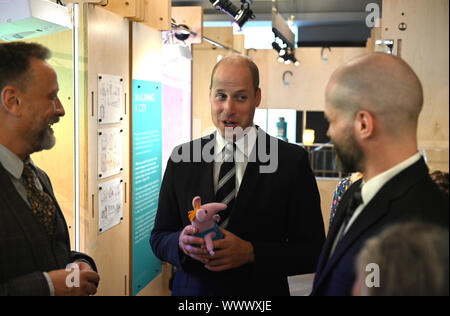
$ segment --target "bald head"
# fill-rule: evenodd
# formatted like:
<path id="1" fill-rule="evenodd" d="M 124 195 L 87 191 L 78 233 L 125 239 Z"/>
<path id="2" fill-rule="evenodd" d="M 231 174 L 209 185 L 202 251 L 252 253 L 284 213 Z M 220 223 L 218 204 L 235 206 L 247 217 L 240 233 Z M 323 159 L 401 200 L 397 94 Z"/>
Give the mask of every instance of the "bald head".
<path id="1" fill-rule="evenodd" d="M 382 53 L 373 53 L 353 59 L 337 69 L 331 77 L 326 90 L 327 103 L 350 116 L 354 116 L 359 110 L 367 110 L 377 117 L 382 125 L 381 127 L 387 132 L 395 134 L 407 131 L 416 133 L 418 117 L 423 103 L 422 86 L 417 76 L 407 63 L 398 57 Z"/>
<path id="2" fill-rule="evenodd" d="M 226 67 L 230 65 L 245 65 L 249 69 L 253 81 L 253 85 L 255 93 L 256 93 L 259 87 L 259 71 L 257 66 L 252 60 L 247 57 L 239 55 L 233 55 L 225 57 L 221 60 L 214 66 L 211 76 L 210 85 L 210 89 L 213 85 L 214 77 L 216 71 L 219 67 Z"/>

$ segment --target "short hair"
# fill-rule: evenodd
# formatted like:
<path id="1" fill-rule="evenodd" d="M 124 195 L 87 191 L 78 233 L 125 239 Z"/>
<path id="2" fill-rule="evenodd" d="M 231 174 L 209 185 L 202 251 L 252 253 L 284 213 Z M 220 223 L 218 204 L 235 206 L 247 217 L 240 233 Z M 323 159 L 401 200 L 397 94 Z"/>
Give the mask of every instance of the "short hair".
<path id="1" fill-rule="evenodd" d="M 4 87 L 10 84 L 22 90 L 26 90 L 28 84 L 32 77 L 30 66 L 30 58 L 37 58 L 45 61 L 51 57 L 51 53 L 49 49 L 37 43 L 28 43 L 18 41 L 20 42 L 0 43 L 0 93 Z"/>
<path id="2" fill-rule="evenodd" d="M 356 272 L 359 276 L 361 289 L 368 295 L 373 296 L 432 296 L 449 295 L 449 233 L 448 228 L 441 227 L 434 224 L 418 222 L 404 222 L 390 226 L 377 236 L 368 239 L 357 257 Z M 366 287 L 362 282 L 365 269 L 369 263 L 379 265 L 379 287 Z"/>
<path id="3" fill-rule="evenodd" d="M 259 87 L 260 78 L 259 75 L 259 71 L 257 65 L 249 58 L 245 56 L 237 55 L 233 55 L 231 56 L 225 57 L 215 64 L 214 68 L 213 68 L 210 80 L 210 88 L 212 88 L 214 76 L 217 69 L 219 65 L 223 62 L 228 60 L 232 58 L 237 60 L 238 59 L 246 64 L 250 71 L 253 80 L 253 84 L 255 93 L 258 91 Z"/>

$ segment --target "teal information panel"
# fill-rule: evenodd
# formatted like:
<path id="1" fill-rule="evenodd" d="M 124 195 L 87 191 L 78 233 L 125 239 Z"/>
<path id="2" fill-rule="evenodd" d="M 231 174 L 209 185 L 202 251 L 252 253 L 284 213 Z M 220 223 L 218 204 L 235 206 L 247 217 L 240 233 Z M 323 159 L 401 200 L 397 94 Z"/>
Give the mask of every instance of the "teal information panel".
<path id="1" fill-rule="evenodd" d="M 160 82 L 154 82 L 138 80 L 133 80 L 132 123 L 132 175 L 133 179 L 132 192 L 132 236 L 133 240 L 132 251 L 132 283 L 133 295 L 136 295 L 161 272 L 161 261 L 154 256 L 149 243 L 150 234 L 153 227 L 156 214 L 161 183 L 162 163 L 162 86 Z"/>

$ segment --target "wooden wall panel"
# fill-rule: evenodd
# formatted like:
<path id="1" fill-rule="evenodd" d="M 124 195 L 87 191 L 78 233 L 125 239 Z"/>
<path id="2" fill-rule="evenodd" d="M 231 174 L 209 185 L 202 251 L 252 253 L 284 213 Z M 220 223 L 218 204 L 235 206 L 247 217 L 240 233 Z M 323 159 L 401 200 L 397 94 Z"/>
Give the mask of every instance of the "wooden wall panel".
<path id="1" fill-rule="evenodd" d="M 162 76 L 161 61 L 161 51 L 162 47 L 161 34 L 158 30 L 149 27 L 141 23 L 132 23 L 132 79 L 146 80 L 151 81 L 161 81 Z M 166 264 L 163 264 L 162 273 L 157 276 L 152 282 L 139 292 L 138 296 L 163 295 L 169 295 L 168 282 L 170 275 L 170 265 Z"/>
<path id="2" fill-rule="evenodd" d="M 125 188 L 129 189 L 129 116 L 127 111 L 129 87 L 129 21 L 101 7 L 88 4 L 86 8 L 87 29 L 85 35 L 86 46 L 88 59 L 87 76 L 88 93 L 84 101 L 88 109 L 87 118 L 87 168 L 84 179 L 88 188 L 87 194 L 84 198 L 88 207 L 84 213 L 83 223 L 85 227 L 84 235 L 86 239 L 85 251 L 93 257 L 97 264 L 101 279 L 97 295 L 129 295 L 129 270 L 130 260 L 129 256 L 130 222 L 130 201 L 128 197 L 128 192 L 125 192 L 123 208 L 123 222 L 102 234 L 98 234 L 98 184 L 117 178 L 123 178 Z M 123 118 L 123 123 L 98 126 L 97 107 L 97 77 L 99 73 L 113 75 L 122 76 L 124 80 L 122 97 L 124 101 Z M 97 161 L 97 130 L 104 127 L 121 127 L 123 131 L 123 172 L 119 175 L 110 177 L 104 180 L 98 180 Z"/>
<path id="3" fill-rule="evenodd" d="M 171 0 L 144 0 L 145 19 L 142 23 L 157 30 L 171 30 Z"/>
<path id="4" fill-rule="evenodd" d="M 449 60 L 449 0 L 444 0 L 384 0 L 383 4 L 382 21 L 382 39 L 394 39 L 394 53 L 398 54 L 400 45 L 400 56 L 410 64 L 421 80 L 424 91 L 424 106 L 419 119 L 418 138 L 420 147 L 428 156 L 428 164 L 431 169 L 449 170 Z M 404 32 L 398 29 L 400 23 L 406 23 L 407 28 Z"/>
<path id="5" fill-rule="evenodd" d="M 260 75 L 263 79 L 261 81 L 261 87 L 263 95 L 263 101 L 260 107 L 267 108 L 294 109 L 305 110 L 314 110 L 318 111 L 323 110 L 324 104 L 324 93 L 326 85 L 333 71 L 340 65 L 352 58 L 366 53 L 365 48 L 348 48 L 332 47 L 331 52 L 327 52 L 328 60 L 324 62 L 321 58 L 321 48 L 296 48 L 296 56 L 301 64 L 297 67 L 292 64 L 286 65 L 277 61 L 277 53 L 273 50 L 259 50 L 252 53 L 258 66 L 263 70 Z M 284 71 L 291 71 L 293 74 L 288 88 L 283 83 L 282 79 Z"/>
<path id="6" fill-rule="evenodd" d="M 202 43 L 203 39 L 203 8 L 199 6 L 188 7 L 182 6 L 184 7 L 172 7 L 171 15 L 177 25 L 183 24 L 189 27 L 190 30 L 196 34 L 195 36 L 191 34 L 186 42 L 193 44 L 198 44 Z"/>
<path id="7" fill-rule="evenodd" d="M 32 157 L 33 161 L 48 174 L 52 182 L 56 197 L 68 225 L 72 248 L 74 247 L 74 188 L 73 183 L 74 179 L 73 172 L 74 157 L 73 142 L 74 137 L 73 120 L 73 79 L 72 46 L 72 31 L 66 31 L 42 37 L 27 40 L 27 42 L 37 42 L 49 48 L 52 52 L 52 57 L 48 62 L 55 70 L 58 77 L 59 91 L 58 95 L 64 107 L 66 114 L 54 128 L 56 140 L 56 144 L 54 148 L 33 154 Z"/>

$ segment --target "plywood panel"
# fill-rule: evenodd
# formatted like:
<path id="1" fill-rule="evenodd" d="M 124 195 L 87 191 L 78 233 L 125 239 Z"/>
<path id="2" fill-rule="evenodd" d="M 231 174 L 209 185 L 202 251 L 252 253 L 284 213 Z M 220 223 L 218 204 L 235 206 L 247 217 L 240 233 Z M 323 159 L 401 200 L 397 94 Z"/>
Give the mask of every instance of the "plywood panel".
<path id="1" fill-rule="evenodd" d="M 130 18 L 134 18 L 138 17 L 142 14 L 142 10 L 143 0 L 108 0 L 106 6 L 102 5 L 102 9 L 103 8 L 110 11 L 123 17 Z"/>
<path id="2" fill-rule="evenodd" d="M 203 8 L 199 6 L 190 7 L 186 7 L 172 7 L 171 15 L 177 25 L 183 24 L 189 27 L 191 31 L 198 35 L 191 35 L 187 41 L 191 44 L 198 44 L 202 43 L 203 29 Z"/>
<path id="3" fill-rule="evenodd" d="M 148 26 L 157 30 L 171 30 L 171 0 L 144 0 L 145 6 L 145 19 L 142 23 Z"/>
<path id="4" fill-rule="evenodd" d="M 209 27 L 203 29 L 203 36 L 221 44 L 229 48 L 233 48 L 233 29 L 230 27 Z M 204 40 L 201 45 L 196 45 L 196 49 L 211 49 L 214 45 Z"/>
<path id="5" fill-rule="evenodd" d="M 449 0 L 390 0 L 383 1 L 382 24 L 382 39 L 394 39 L 394 52 L 398 54 L 399 40 L 401 40 L 401 46 L 400 53 L 402 58 L 410 64 L 421 80 L 424 92 L 424 105 L 419 120 L 418 135 L 419 147 L 430 152 L 429 165 L 436 165 L 432 168 L 441 168 L 448 171 L 449 125 Z M 401 31 L 398 27 L 400 23 L 404 23 L 408 26 L 405 31 Z"/>
<path id="6" fill-rule="evenodd" d="M 65 115 L 58 124 L 54 125 L 55 136 L 57 141 L 55 147 L 50 150 L 43 151 L 32 155 L 33 161 L 48 174 L 52 182 L 56 197 L 68 225 L 72 248 L 74 247 L 74 190 L 73 183 L 74 179 L 73 170 L 73 159 L 74 155 L 73 144 L 74 135 L 73 120 L 73 74 L 72 51 L 72 31 L 66 31 L 54 34 L 29 40 L 27 42 L 37 42 L 49 48 L 52 52 L 52 57 L 48 62 L 56 70 L 60 90 L 58 95 L 65 109 Z"/>
<path id="7" fill-rule="evenodd" d="M 340 65 L 352 58 L 366 53 L 365 48 L 338 48 L 332 47 L 331 52 L 327 52 L 328 58 L 327 62 L 321 59 L 321 48 L 296 48 L 296 56 L 301 64 L 297 67 L 292 64 L 286 65 L 277 61 L 277 53 L 273 50 L 259 50 L 252 53 L 258 66 L 262 63 L 261 79 L 261 88 L 265 97 L 261 106 L 269 108 L 283 108 L 307 110 L 323 110 L 324 102 L 324 93 L 326 85 L 333 71 Z M 282 80 L 284 71 L 291 71 L 293 74 L 289 87 L 285 86 Z"/>
<path id="8" fill-rule="evenodd" d="M 86 153 L 88 157 L 88 168 L 85 179 L 87 183 L 88 191 L 85 197 L 88 209 L 83 220 L 85 227 L 86 250 L 94 259 L 98 266 L 101 280 L 97 295 L 129 295 L 129 245 L 130 233 L 129 200 L 127 192 L 129 188 L 129 116 L 126 107 L 129 88 L 129 21 L 99 6 L 88 5 L 86 14 L 88 28 L 86 33 L 88 64 L 87 72 L 88 82 L 88 94 L 85 100 L 89 112 L 87 118 L 87 137 L 88 149 Z M 120 76 L 124 77 L 123 86 L 124 96 L 123 123 L 111 124 L 103 127 L 120 127 L 123 131 L 123 171 L 119 176 L 115 176 L 99 181 L 97 177 L 97 132 L 99 128 L 97 113 L 97 77 L 99 73 Z M 124 180 L 124 188 L 123 221 L 118 225 L 99 235 L 98 230 L 98 183 L 120 177 Z"/>
<path id="9" fill-rule="evenodd" d="M 161 33 L 157 30 L 141 23 L 132 23 L 132 79 L 137 80 L 135 79 L 143 80 L 161 82 L 162 76 L 162 68 L 161 52 L 162 48 Z M 163 272 L 150 282 L 145 288 L 140 291 L 138 295 L 142 296 L 153 295 L 164 295 L 169 294 L 167 290 L 168 282 L 168 278 L 166 277 L 167 271 L 163 269 Z"/>
<path id="10" fill-rule="evenodd" d="M 192 125 L 192 137 L 195 139 L 209 134 L 215 130 L 215 127 L 211 118 L 211 109 L 209 99 L 209 90 L 211 73 L 214 66 L 217 63 L 219 55 L 224 57 L 232 53 L 228 50 L 222 49 L 214 46 L 214 48 L 200 48 L 205 44 L 193 46 L 193 63 L 192 98 L 192 116 L 193 120 Z"/>

